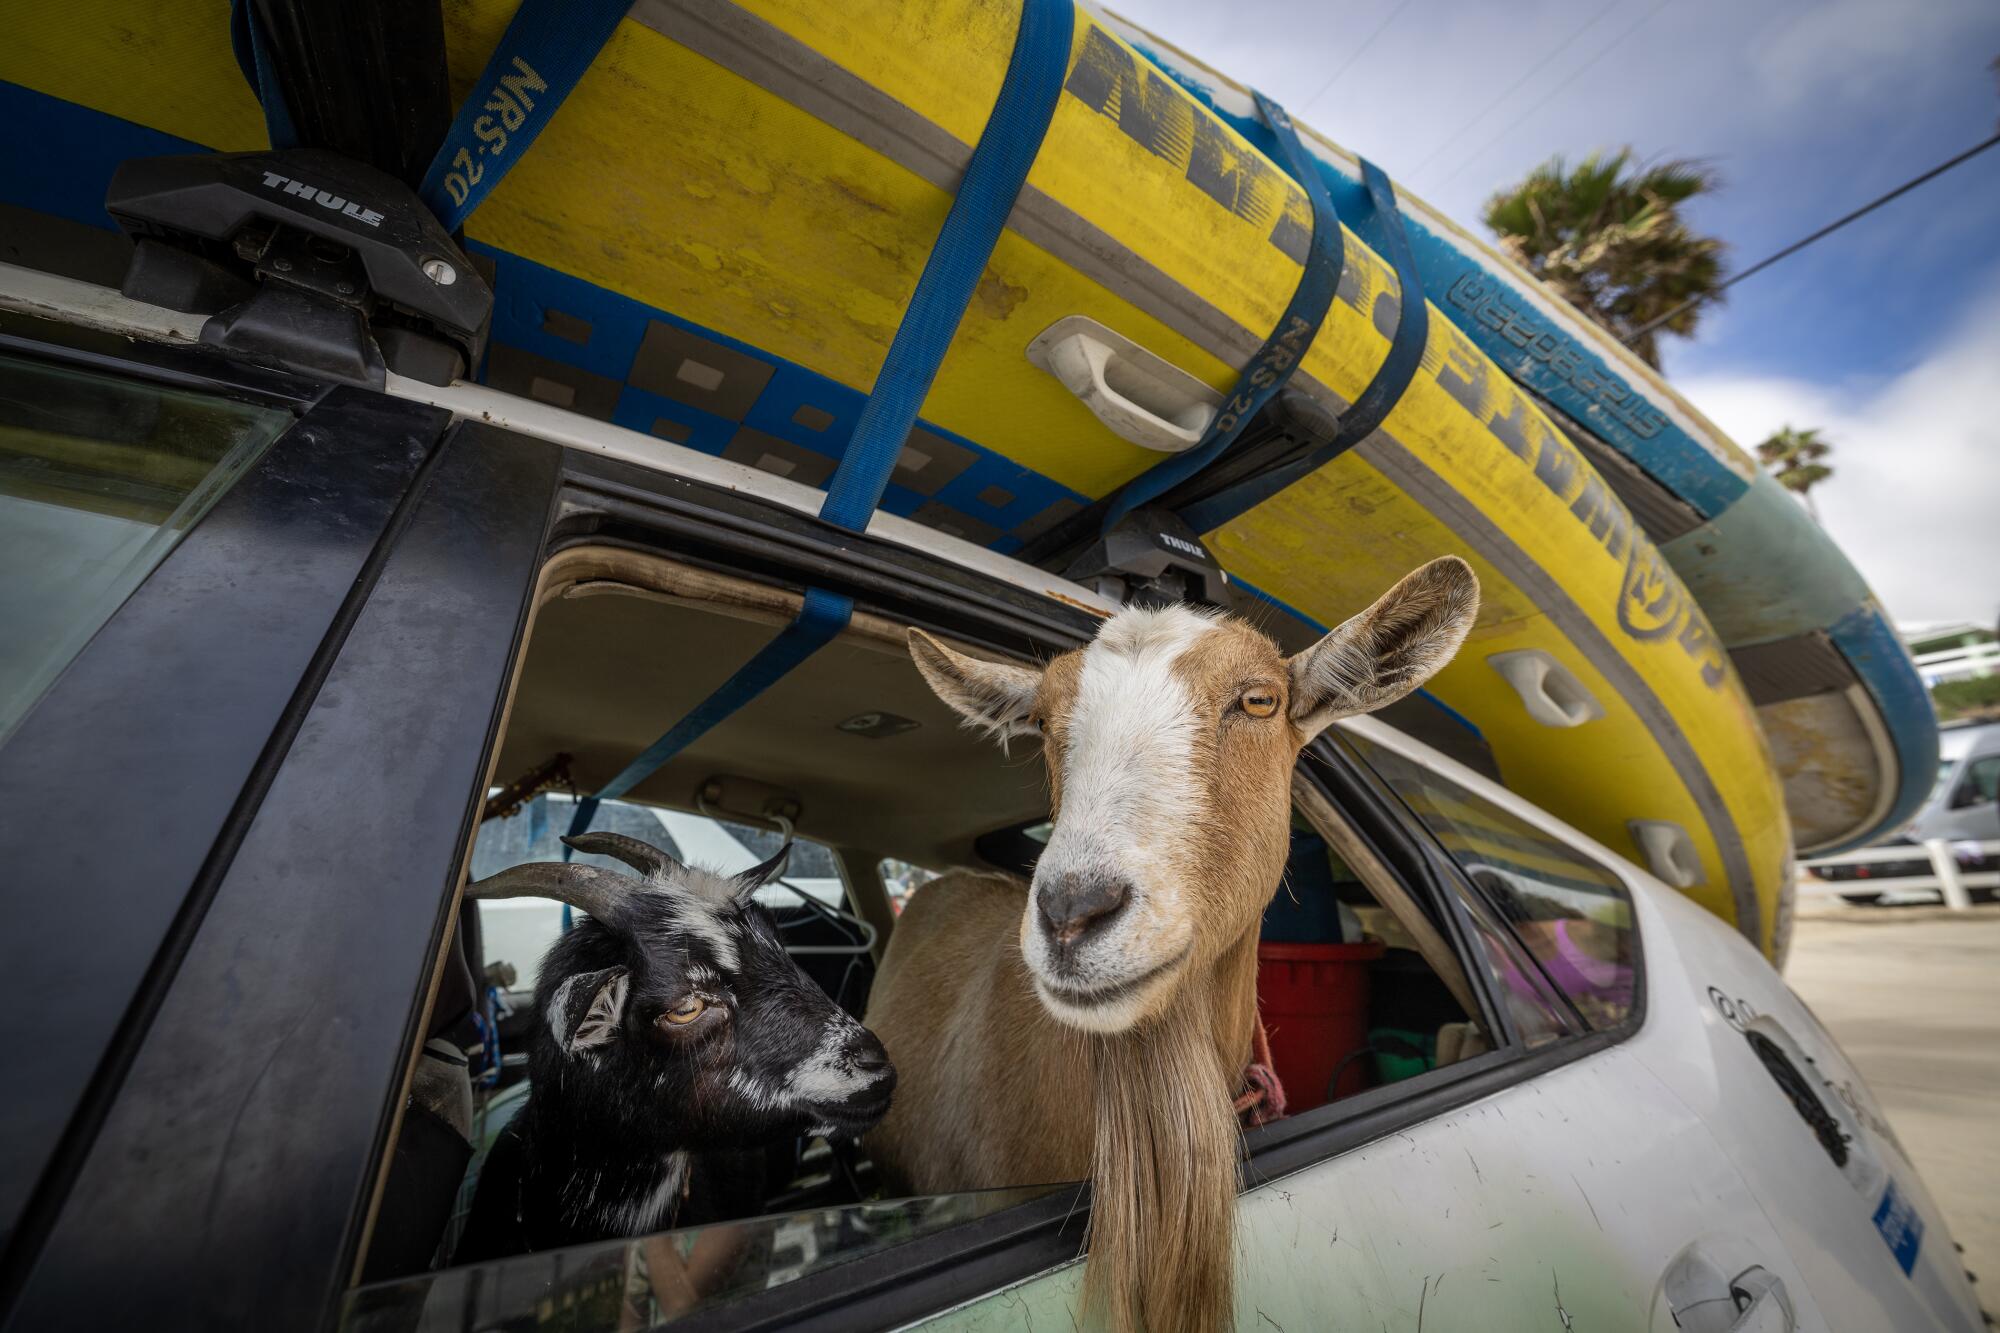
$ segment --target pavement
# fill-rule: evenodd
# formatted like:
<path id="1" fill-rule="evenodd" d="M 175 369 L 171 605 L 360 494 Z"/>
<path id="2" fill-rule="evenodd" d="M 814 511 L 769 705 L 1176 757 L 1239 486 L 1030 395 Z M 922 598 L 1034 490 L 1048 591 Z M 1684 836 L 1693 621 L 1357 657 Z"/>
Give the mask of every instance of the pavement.
<path id="1" fill-rule="evenodd" d="M 2000 903 L 1954 912 L 1935 906 L 1860 908 L 1801 898 L 1786 979 L 1836 1037 L 1867 1081 L 1943 1212 L 1988 1308 L 2000 1308 L 2000 1110 Z"/>

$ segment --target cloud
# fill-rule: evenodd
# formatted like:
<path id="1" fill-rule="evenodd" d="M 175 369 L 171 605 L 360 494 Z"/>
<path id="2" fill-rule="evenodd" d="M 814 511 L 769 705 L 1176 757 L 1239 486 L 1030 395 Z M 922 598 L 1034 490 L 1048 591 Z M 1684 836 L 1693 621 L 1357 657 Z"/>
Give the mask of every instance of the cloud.
<path id="1" fill-rule="evenodd" d="M 1961 619 L 1989 625 L 2000 610 L 2000 270 L 1995 270 L 1967 306 L 1966 316 L 1904 372 L 1883 382 L 1812 383 L 1796 379 L 1712 374 L 1687 377 L 1676 383 L 1682 393 L 1747 448 L 1785 424 L 1818 428 L 1834 445 L 1834 475 L 1812 492 L 1824 523 L 1899 622 Z"/>
<path id="2" fill-rule="evenodd" d="M 1878 104 L 1902 85 L 1910 70 L 1951 68 L 1967 51 L 1980 52 L 1992 33 L 1990 0 L 1831 0 L 1796 11 L 1751 57 L 1769 101 L 1787 109 L 1810 105 L 1823 115 L 1829 99 L 1856 104 Z"/>

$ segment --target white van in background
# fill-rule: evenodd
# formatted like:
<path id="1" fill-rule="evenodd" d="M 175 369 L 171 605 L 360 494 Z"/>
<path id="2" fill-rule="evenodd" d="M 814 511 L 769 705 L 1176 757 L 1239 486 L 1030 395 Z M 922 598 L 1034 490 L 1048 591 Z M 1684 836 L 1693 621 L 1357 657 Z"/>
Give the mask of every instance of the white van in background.
<path id="1" fill-rule="evenodd" d="M 1801 866 L 1809 878 L 1839 884 L 1855 883 L 1856 892 L 1839 891 L 1842 899 L 1852 905 L 1929 900 L 1939 892 L 1936 888 L 1892 882 L 1935 879 L 1936 871 L 1923 844 L 1940 838 L 1952 844 L 1953 858 L 1962 874 L 1978 874 L 2000 869 L 2000 853 L 1981 847 L 2000 841 L 2000 721 L 1953 724 L 1941 728 L 1939 775 L 1931 793 L 1914 818 L 1898 832 L 1868 850 L 1908 846 L 1910 859 L 1830 859 Z M 1967 890 L 1975 899 L 1993 894 L 1992 888 L 1972 885 Z"/>
<path id="2" fill-rule="evenodd" d="M 1904 833 L 1914 843 L 1933 839 L 1988 841 L 2000 839 L 2000 721 L 1942 727 L 1940 735 L 1940 770 L 1937 786 Z"/>

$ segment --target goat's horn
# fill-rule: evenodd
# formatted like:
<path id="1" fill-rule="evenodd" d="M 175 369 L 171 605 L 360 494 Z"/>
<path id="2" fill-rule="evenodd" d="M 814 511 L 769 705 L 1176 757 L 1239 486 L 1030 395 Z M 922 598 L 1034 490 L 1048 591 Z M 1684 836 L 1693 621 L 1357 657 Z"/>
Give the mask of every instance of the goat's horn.
<path id="1" fill-rule="evenodd" d="M 788 838 L 774 856 L 732 877 L 732 882 L 738 897 L 750 893 L 780 875 L 793 847 L 792 841 Z"/>
<path id="2" fill-rule="evenodd" d="M 646 888 L 626 875 L 590 866 L 552 862 L 537 862 L 514 866 L 467 885 L 467 896 L 478 899 L 546 897 L 567 903 L 602 921 L 616 920 L 621 907 Z"/>
<path id="3" fill-rule="evenodd" d="M 682 868 L 679 862 L 665 852 L 639 839 L 611 832 L 588 832 L 564 837 L 561 841 L 578 852 L 612 857 L 649 876 L 670 877 Z"/>

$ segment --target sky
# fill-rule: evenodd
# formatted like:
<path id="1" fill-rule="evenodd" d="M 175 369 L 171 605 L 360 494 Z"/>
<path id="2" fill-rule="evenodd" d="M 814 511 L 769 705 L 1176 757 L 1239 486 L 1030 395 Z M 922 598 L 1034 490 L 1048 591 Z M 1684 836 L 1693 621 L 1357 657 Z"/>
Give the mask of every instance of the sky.
<path id="1" fill-rule="evenodd" d="M 1745 267 L 2000 129 L 2000 0 L 1368 0 L 1313 4 L 1292 0 L 1111 0 L 1115 10 L 1279 102 L 1337 142 L 1374 160 L 1405 188 L 1477 231 L 1483 200 L 1548 157 L 1631 146 L 1641 158 L 1697 157 L 1721 175 L 1722 189 L 1687 209 L 1691 224 L 1728 242 L 1731 265 Z M 1733 289 L 1691 340 L 1665 339 L 1665 370 L 1679 389 L 1747 449 L 1782 424 L 1819 428 L 1835 445 L 1835 476 L 1813 492 L 1825 523 L 1899 622 L 1969 620 L 1991 625 L 2000 613 L 2000 146 Z"/>

